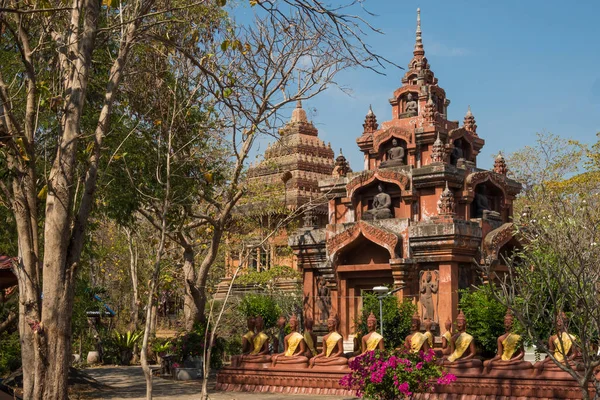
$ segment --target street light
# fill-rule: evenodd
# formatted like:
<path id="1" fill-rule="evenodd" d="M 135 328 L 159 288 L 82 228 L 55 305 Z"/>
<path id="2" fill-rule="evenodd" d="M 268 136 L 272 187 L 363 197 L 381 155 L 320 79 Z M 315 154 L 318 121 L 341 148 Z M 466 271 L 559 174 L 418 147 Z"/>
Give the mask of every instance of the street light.
<path id="1" fill-rule="evenodd" d="M 404 288 L 404 286 L 396 288 L 396 289 L 390 291 L 389 287 L 383 286 L 376 286 L 371 290 L 377 294 L 379 294 L 378 298 L 380 307 L 380 321 L 381 335 L 383 336 L 384 333 L 382 309 L 382 301 L 384 297 L 391 295 Z"/>
<path id="2" fill-rule="evenodd" d="M 372 289 L 375 293 L 379 294 L 378 299 L 379 299 L 380 311 L 380 324 L 381 334 L 383 337 L 383 327 L 382 306 L 382 299 L 388 294 L 389 290 L 389 288 L 385 286 L 376 286 Z"/>

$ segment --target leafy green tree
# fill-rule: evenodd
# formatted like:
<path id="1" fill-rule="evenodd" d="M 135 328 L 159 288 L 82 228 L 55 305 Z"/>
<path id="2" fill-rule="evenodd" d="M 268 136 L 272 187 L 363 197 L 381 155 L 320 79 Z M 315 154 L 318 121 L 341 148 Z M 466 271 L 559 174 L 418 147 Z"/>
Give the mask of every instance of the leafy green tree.
<path id="1" fill-rule="evenodd" d="M 462 290 L 460 293 L 459 307 L 465 315 L 468 325 L 467 330 L 475 339 L 477 344 L 481 349 L 481 355 L 487 358 L 493 357 L 497 351 L 497 338 L 505 332 L 503 320 L 507 309 L 493 294 L 487 285 L 475 290 Z"/>
<path id="2" fill-rule="evenodd" d="M 595 399 L 600 391 L 600 381 L 593 372 L 600 364 L 600 357 L 596 350 L 598 344 L 600 328 L 600 298 L 597 293 L 600 286 L 600 274 L 597 261 L 600 257 L 600 183 L 597 166 L 599 144 L 588 146 L 567 142 L 561 139 L 553 139 L 551 145 L 554 149 L 564 145 L 556 154 L 548 150 L 548 143 L 540 143 L 535 149 L 528 149 L 531 159 L 542 159 L 544 164 L 551 166 L 550 174 L 536 181 L 519 199 L 523 212 L 518 215 L 515 234 L 524 246 L 505 260 L 509 270 L 503 275 L 493 273 L 493 266 L 489 266 L 487 272 L 498 284 L 489 287 L 504 306 L 510 307 L 522 327 L 527 339 L 548 356 L 558 367 L 571 375 L 581 387 L 583 398 L 591 398 L 590 383 L 595 389 Z M 548 346 L 548 336 L 557 332 L 554 326 L 557 314 L 565 312 L 568 318 L 566 329 L 576 336 L 574 344 L 581 356 L 572 364 L 564 364 L 557 361 Z M 574 154 L 573 160 L 565 159 L 564 154 Z"/>
<path id="3" fill-rule="evenodd" d="M 406 337 L 410 334 L 411 319 L 413 315 L 417 310 L 417 306 L 408 300 L 400 302 L 396 296 L 385 296 L 382 300 L 383 321 L 385 344 L 386 348 L 395 348 L 403 345 Z M 363 306 L 360 319 L 355 321 L 357 333 L 362 336 L 368 333 L 367 326 L 367 319 L 371 312 L 378 318 L 378 331 L 380 330 L 379 299 L 378 295 L 373 293 L 363 293 Z"/>

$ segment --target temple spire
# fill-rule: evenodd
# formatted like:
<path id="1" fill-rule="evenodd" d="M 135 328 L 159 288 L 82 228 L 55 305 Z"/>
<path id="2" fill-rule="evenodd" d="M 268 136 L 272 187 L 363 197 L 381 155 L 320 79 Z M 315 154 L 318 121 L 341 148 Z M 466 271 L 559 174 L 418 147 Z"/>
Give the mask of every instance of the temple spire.
<path id="1" fill-rule="evenodd" d="M 421 19 L 420 16 L 420 8 L 418 8 L 417 11 L 417 22 L 416 37 L 416 41 L 413 54 L 416 56 L 420 55 L 421 57 L 425 54 L 423 45 L 422 40 Z"/>

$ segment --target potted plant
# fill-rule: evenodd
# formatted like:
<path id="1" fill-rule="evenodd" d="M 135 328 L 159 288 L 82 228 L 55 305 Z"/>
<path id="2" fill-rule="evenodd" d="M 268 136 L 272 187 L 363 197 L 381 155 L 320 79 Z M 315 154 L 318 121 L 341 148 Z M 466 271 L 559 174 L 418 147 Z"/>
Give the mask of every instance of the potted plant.
<path id="1" fill-rule="evenodd" d="M 115 345 L 119 351 L 119 365 L 129 365 L 132 357 L 134 349 L 136 345 L 140 340 L 143 336 L 143 332 L 133 332 L 129 331 L 126 333 L 120 333 L 117 331 L 115 331 L 113 340 Z"/>

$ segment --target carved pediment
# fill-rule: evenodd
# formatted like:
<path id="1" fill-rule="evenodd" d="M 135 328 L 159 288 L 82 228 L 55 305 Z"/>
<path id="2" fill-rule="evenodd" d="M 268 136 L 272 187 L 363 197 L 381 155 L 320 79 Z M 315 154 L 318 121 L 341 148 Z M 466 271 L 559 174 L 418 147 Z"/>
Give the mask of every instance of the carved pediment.
<path id="1" fill-rule="evenodd" d="M 346 186 L 347 196 L 352 198 L 355 191 L 360 188 L 367 186 L 376 181 L 392 183 L 398 186 L 403 190 L 407 190 L 410 183 L 410 178 L 404 173 L 388 169 L 382 170 L 368 170 L 353 178 Z"/>
<path id="2" fill-rule="evenodd" d="M 387 230 L 363 221 L 359 221 L 349 228 L 327 240 L 327 249 L 330 259 L 335 259 L 335 255 L 341 250 L 355 241 L 361 236 L 370 241 L 386 249 L 389 253 L 391 258 L 398 258 L 396 251 L 400 238 L 395 234 Z"/>
<path id="3" fill-rule="evenodd" d="M 486 254 L 489 260 L 497 260 L 501 248 L 508 243 L 511 239 L 516 238 L 519 240 L 517 233 L 516 228 L 514 223 L 510 222 L 511 223 L 506 223 L 488 233 L 484 240 L 484 246 Z"/>
<path id="4" fill-rule="evenodd" d="M 381 145 L 387 142 L 393 138 L 399 139 L 405 141 L 408 145 L 408 143 L 412 143 L 412 136 L 410 132 L 406 130 L 396 127 L 391 127 L 386 129 L 375 132 L 373 142 L 373 151 L 379 153 Z"/>

